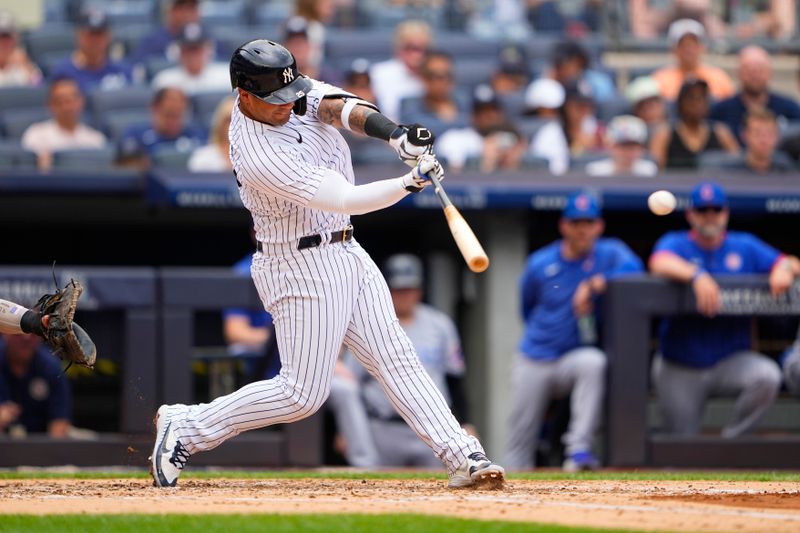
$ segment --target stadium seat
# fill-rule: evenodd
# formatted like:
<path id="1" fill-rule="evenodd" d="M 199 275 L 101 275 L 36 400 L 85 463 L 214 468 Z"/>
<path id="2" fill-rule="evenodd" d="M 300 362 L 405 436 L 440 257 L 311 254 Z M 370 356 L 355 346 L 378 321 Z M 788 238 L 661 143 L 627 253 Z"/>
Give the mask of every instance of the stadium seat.
<path id="1" fill-rule="evenodd" d="M 209 129 L 214 112 L 222 100 L 232 95 L 232 92 L 214 92 L 195 95 L 192 99 L 195 120 Z"/>
<path id="2" fill-rule="evenodd" d="M 102 10 L 107 16 L 112 28 L 123 27 L 130 24 L 142 24 L 147 23 L 154 24 L 157 20 L 157 11 L 156 7 L 157 3 L 155 0 L 115 0 L 111 1 L 101 0 L 84 0 L 83 9 L 95 9 Z"/>
<path id="3" fill-rule="evenodd" d="M 542 126 L 549 122 L 549 120 L 536 117 L 523 117 L 515 122 L 521 132 L 528 140 L 532 139 Z"/>
<path id="4" fill-rule="evenodd" d="M 87 99 L 87 109 L 92 113 L 94 124 L 102 125 L 108 113 L 123 110 L 139 112 L 143 116 L 147 116 L 150 103 L 152 96 L 152 92 L 150 88 L 145 86 L 130 86 L 111 91 L 96 90 L 90 93 Z"/>
<path id="5" fill-rule="evenodd" d="M 25 149 L 20 145 L 18 141 L 0 141 L 0 171 L 12 169 L 36 169 L 37 165 L 37 158 L 36 154 Z"/>
<path id="6" fill-rule="evenodd" d="M 491 40 L 479 39 L 465 33 L 457 32 L 442 32 L 440 33 L 434 33 L 434 41 L 433 45 L 436 49 L 441 50 L 451 55 L 456 59 L 461 58 L 468 58 L 472 60 L 482 58 L 486 60 L 496 61 L 500 47 L 499 42 Z"/>
<path id="7" fill-rule="evenodd" d="M 202 22 L 212 30 L 219 25 L 227 25 L 244 24 L 247 22 L 245 13 L 247 6 L 245 0 L 204 0 L 200 5 L 200 10 Z"/>
<path id="8" fill-rule="evenodd" d="M 453 66 L 455 78 L 455 82 L 457 86 L 470 89 L 482 83 L 488 83 L 492 75 L 496 68 L 496 62 L 491 59 L 479 59 L 475 60 L 471 59 L 456 59 Z"/>
<path id="9" fill-rule="evenodd" d="M 77 149 L 56 151 L 53 155 L 53 169 L 58 170 L 79 170 L 84 171 L 107 170 L 113 167 L 116 154 L 114 147 L 108 146 L 108 147 L 97 149 Z"/>
<path id="10" fill-rule="evenodd" d="M 191 155 L 191 151 L 179 151 L 173 148 L 164 148 L 155 152 L 152 157 L 152 163 L 154 168 L 182 170 L 187 168 L 188 161 Z"/>
<path id="11" fill-rule="evenodd" d="M 75 45 L 75 34 L 74 27 L 69 24 L 48 24 L 32 30 L 23 34 L 22 40 L 28 53 L 37 64 L 49 53 L 59 53 L 66 54 L 73 50 Z"/>
<path id="12" fill-rule="evenodd" d="M 549 169 L 549 160 L 542 157 L 536 156 L 527 153 L 522 157 L 521 164 L 521 168 L 525 170 L 534 170 Z"/>
<path id="13" fill-rule="evenodd" d="M 43 5 L 44 17 L 44 24 L 57 23 L 61 23 L 65 22 L 67 17 L 66 0 L 45 0 Z"/>
<path id="14" fill-rule="evenodd" d="M 393 56 L 392 32 L 371 30 L 363 31 L 339 30 L 327 32 L 326 41 L 326 58 L 337 67 L 344 68 L 349 66 L 353 59 L 363 57 L 373 62 L 389 59 Z"/>
<path id="15" fill-rule="evenodd" d="M 46 107 L 40 107 L 38 108 L 26 108 L 6 110 L 0 116 L 0 121 L 5 137 L 12 139 L 20 139 L 27 128 L 34 123 L 46 120 L 51 117 Z"/>
<path id="16" fill-rule="evenodd" d="M 513 121 L 516 121 L 518 117 L 520 117 L 526 108 L 524 90 L 516 92 L 498 95 L 498 98 L 505 111 L 507 116 Z"/>
<path id="17" fill-rule="evenodd" d="M 607 123 L 616 116 L 623 115 L 631 112 L 630 102 L 624 97 L 618 96 L 607 101 L 597 103 L 597 118 L 602 122 Z"/>
<path id="18" fill-rule="evenodd" d="M 788 121 L 784 123 L 780 126 L 781 134 L 781 139 L 782 141 L 788 138 L 795 137 L 800 135 L 800 121 Z"/>
<path id="19" fill-rule="evenodd" d="M 160 71 L 176 66 L 176 64 L 165 57 L 154 57 L 146 60 L 145 65 L 146 78 L 148 82 L 151 82 Z"/>
<path id="20" fill-rule="evenodd" d="M 737 154 L 733 154 L 719 150 L 709 150 L 698 155 L 698 169 L 709 169 L 726 168 L 739 160 L 741 156 Z"/>
<path id="21" fill-rule="evenodd" d="M 390 164 L 396 164 L 399 160 L 396 153 L 388 144 L 377 142 L 373 139 L 359 136 L 343 130 L 342 134 L 350 147 L 353 165 Z"/>
<path id="22" fill-rule="evenodd" d="M 38 87 L 34 88 L 28 87 L 8 87 L 4 88 L 0 88 L 0 114 L 7 110 L 17 110 L 25 108 L 42 108 L 46 105 L 47 97 L 47 89 L 44 87 Z"/>
<path id="23" fill-rule="evenodd" d="M 268 2 L 264 2 L 256 7 L 254 9 L 253 17 L 257 26 L 278 27 L 290 16 L 292 15 L 294 7 L 292 2 L 279 2 L 272 1 Z"/>
<path id="24" fill-rule="evenodd" d="M 102 131 L 111 139 L 118 140 L 130 126 L 141 124 L 146 124 L 150 122 L 150 113 L 134 109 L 122 109 L 108 112 L 102 119 L 102 121 L 99 125 Z"/>
<path id="25" fill-rule="evenodd" d="M 274 40 L 281 40 L 280 22 L 276 24 L 262 24 L 257 26 L 237 25 L 226 25 L 212 27 L 213 36 L 218 40 L 218 57 L 223 60 L 228 61 L 234 50 L 242 44 L 250 40 L 258 38 L 268 38 Z"/>
<path id="26" fill-rule="evenodd" d="M 153 23 L 147 23 L 145 24 L 127 24 L 123 26 L 115 27 L 112 35 L 114 42 L 121 45 L 125 56 L 131 56 L 137 49 L 141 40 L 151 33 L 154 27 Z"/>
<path id="27" fill-rule="evenodd" d="M 578 171 L 583 171 L 588 164 L 599 160 L 608 158 L 609 154 L 605 152 L 597 152 L 593 151 L 591 152 L 587 152 L 577 156 L 570 156 L 570 169 Z"/>

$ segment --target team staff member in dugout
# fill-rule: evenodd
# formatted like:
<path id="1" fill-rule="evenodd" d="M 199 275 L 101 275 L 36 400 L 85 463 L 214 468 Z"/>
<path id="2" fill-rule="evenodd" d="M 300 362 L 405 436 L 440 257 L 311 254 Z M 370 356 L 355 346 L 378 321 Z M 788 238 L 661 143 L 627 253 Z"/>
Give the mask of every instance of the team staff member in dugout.
<path id="1" fill-rule="evenodd" d="M 190 455 L 211 449 L 243 431 L 305 418 L 320 408 L 329 394 L 334 367 L 343 343 L 381 384 L 397 411 L 446 466 L 451 488 L 503 482 L 504 469 L 488 460 L 478 440 L 464 432 L 422 366 L 409 339 L 398 322 L 386 282 L 372 259 L 353 238 L 349 215 L 372 212 L 394 204 L 411 192 L 418 192 L 430 183 L 427 172 L 443 173 L 437 159 L 431 155 L 432 133 L 422 126 L 399 127 L 375 109 L 373 105 L 335 87 L 307 78 L 298 71 L 294 57 L 282 46 L 267 40 L 252 40 L 236 50 L 231 60 L 231 82 L 237 93 L 229 132 L 233 169 L 244 205 L 252 214 L 258 242 L 251 273 L 265 307 L 274 318 L 282 369 L 276 378 L 255 382 L 205 405 L 164 405 L 159 408 L 151 469 L 156 486 L 173 486 Z M 355 186 L 349 147 L 336 128 L 344 128 L 389 142 L 412 170 L 402 176 Z"/>

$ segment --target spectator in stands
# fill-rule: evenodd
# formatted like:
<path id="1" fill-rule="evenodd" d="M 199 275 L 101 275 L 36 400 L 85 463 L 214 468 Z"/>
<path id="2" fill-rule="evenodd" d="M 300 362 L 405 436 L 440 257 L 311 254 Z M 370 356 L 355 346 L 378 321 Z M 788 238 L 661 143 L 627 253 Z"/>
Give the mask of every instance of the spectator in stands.
<path id="1" fill-rule="evenodd" d="M 784 39 L 792 36 L 795 32 L 796 4 L 795 0 L 773 0 L 753 2 L 712 2 L 712 0 L 673 0 L 668 9 L 656 9 L 649 0 L 628 0 L 628 13 L 631 30 L 636 37 L 648 39 L 654 38 L 663 33 L 671 21 L 684 18 L 689 18 L 701 21 L 714 39 L 725 37 L 747 39 L 759 36 L 766 36 L 777 39 Z"/>
<path id="2" fill-rule="evenodd" d="M 59 150 L 78 149 L 96 149 L 103 148 L 106 144 L 106 139 L 103 134 L 82 123 L 81 118 L 84 107 L 84 98 L 75 80 L 70 78 L 54 79 L 50 85 L 48 95 L 48 105 L 52 118 L 46 121 L 33 124 L 26 129 L 21 138 L 21 143 L 24 148 L 37 153 L 38 168 L 42 170 L 48 170 L 52 167 L 53 159 L 53 153 Z"/>
<path id="3" fill-rule="evenodd" d="M 548 76 L 566 86 L 581 80 L 587 82 L 596 101 L 603 102 L 612 99 L 617 95 L 613 80 L 608 74 L 590 68 L 591 60 L 589 53 L 576 41 L 563 41 L 554 46 L 551 56 L 551 68 Z"/>
<path id="4" fill-rule="evenodd" d="M 787 257 L 750 233 L 727 231 L 729 212 L 726 193 L 719 184 L 705 181 L 696 186 L 691 195 L 691 203 L 686 215 L 692 231 L 669 232 L 657 242 L 649 262 L 651 273 L 692 286 L 700 316 L 673 317 L 663 320 L 660 329 L 660 352 L 653 362 L 652 377 L 668 432 L 683 435 L 697 434 L 701 429 L 703 409 L 707 398 L 727 394 L 738 394 L 734 418 L 722 430 L 722 437 L 736 437 L 752 429 L 777 396 L 781 381 L 781 371 L 774 360 L 752 350 L 751 317 L 718 317 L 721 307 L 720 287 L 715 279 L 716 275 L 768 274 L 770 290 L 775 297 L 786 292 L 800 272 L 800 261 L 793 257 Z"/>
<path id="5" fill-rule="evenodd" d="M 436 153 L 447 165 L 448 169 L 458 172 L 463 169 L 468 160 L 476 160 L 481 173 L 491 172 L 498 169 L 511 170 L 519 168 L 521 159 L 526 149 L 525 139 L 514 125 L 509 122 L 496 95 L 490 86 L 484 84 L 476 87 L 473 92 L 472 119 L 472 127 L 448 130 L 436 141 Z"/>
<path id="6" fill-rule="evenodd" d="M 384 271 L 400 326 L 404 329 L 418 354 L 423 366 L 467 432 L 474 435 L 474 427 L 467 423 L 469 419 L 464 382 L 465 366 L 458 333 L 455 325 L 447 315 L 422 302 L 423 292 L 423 270 L 421 262 L 416 256 L 408 254 L 392 255 L 387 261 Z M 366 407 L 372 436 L 377 452 L 379 466 L 412 466 L 439 467 L 441 462 L 398 414 L 379 384 L 351 354 L 347 354 L 344 359 L 361 388 L 361 397 Z"/>
<path id="7" fill-rule="evenodd" d="M 165 4 L 164 25 L 154 30 L 141 40 L 133 56 L 134 63 L 144 63 L 151 59 L 167 59 L 173 62 L 178 62 L 179 52 L 175 42 L 184 26 L 192 23 L 199 24 L 201 19 L 199 5 L 199 0 L 167 0 Z"/>
<path id="8" fill-rule="evenodd" d="M 629 83 L 625 91 L 625 95 L 631 106 L 632 111 L 634 115 L 644 121 L 648 128 L 648 133 L 649 137 L 660 126 L 664 125 L 667 121 L 667 109 L 666 104 L 660 93 L 658 85 L 652 77 L 648 76 L 641 76 Z"/>
<path id="9" fill-rule="evenodd" d="M 701 153 L 711 151 L 723 151 L 733 154 L 739 153 L 739 146 L 734 136 L 724 124 L 708 121 L 709 105 L 709 85 L 702 79 L 687 79 L 681 87 L 676 104 L 678 116 L 674 126 L 665 126 L 654 132 L 651 141 L 650 151 L 660 168 L 677 169 L 693 169 L 698 167 L 698 157 Z"/>
<path id="10" fill-rule="evenodd" d="M 429 51 L 424 60 L 422 70 L 424 91 L 422 97 L 404 99 L 401 103 L 401 121 L 406 124 L 424 124 L 437 136 L 452 128 L 462 128 L 468 126 L 469 118 L 468 105 L 454 93 L 454 77 L 452 59 L 448 54 L 438 51 Z"/>
<path id="11" fill-rule="evenodd" d="M 782 152 L 776 151 L 780 134 L 776 117 L 769 109 L 757 108 L 747 113 L 744 120 L 744 129 L 742 134 L 745 144 L 745 153 L 737 160 L 723 163 L 724 168 L 749 171 L 757 174 L 780 173 L 796 171 L 797 168 L 789 156 Z"/>
<path id="12" fill-rule="evenodd" d="M 565 99 L 561 111 L 565 136 L 572 156 L 579 156 L 592 151 L 598 151 L 603 149 L 603 130 L 595 114 L 595 103 L 590 85 L 584 80 L 574 80 L 565 86 Z"/>
<path id="13" fill-rule="evenodd" d="M 85 95 L 90 93 L 93 89 L 115 90 L 142 80 L 135 79 L 133 68 L 126 64 L 114 62 L 109 59 L 108 52 L 112 37 L 107 16 L 103 11 L 91 9 L 85 12 L 77 23 L 76 39 L 77 47 L 70 57 L 55 66 L 49 75 L 51 79 L 70 77 L 76 80 L 81 90 Z"/>
<path id="14" fill-rule="evenodd" d="M 571 418 L 564 440 L 567 458 L 562 467 L 571 471 L 597 468 L 598 463 L 592 452 L 594 434 L 600 419 L 604 395 L 606 356 L 598 347 L 595 315 L 598 299 L 606 290 L 607 281 L 625 274 L 644 270 L 642 262 L 624 243 L 616 239 L 600 237 L 605 228 L 598 202 L 589 194 L 579 193 L 569 197 L 559 222 L 559 230 L 563 238 L 533 253 L 528 259 L 520 282 L 522 315 L 525 327 L 512 373 L 512 395 L 506 456 L 507 468 L 517 470 L 532 468 L 545 411 L 553 398 L 571 395 Z"/>
<path id="15" fill-rule="evenodd" d="M 711 95 L 716 99 L 724 99 L 733 96 L 735 90 L 732 80 L 722 69 L 703 63 L 705 31 L 703 25 L 695 20 L 687 19 L 682 19 L 674 22 L 669 27 L 668 38 L 673 50 L 676 61 L 676 65 L 659 68 L 652 76 L 658 84 L 663 97 L 669 100 L 675 100 L 682 85 L 687 78 L 698 78 L 706 81 L 709 87 Z"/>
<path id="16" fill-rule="evenodd" d="M 603 1 L 599 0 L 583 0 L 576 14 L 567 14 L 559 5 L 565 3 L 549 0 L 527 0 L 527 14 L 530 24 L 535 31 L 541 33 L 566 34 L 580 36 L 588 32 L 598 32 L 601 28 Z M 569 2 L 574 6 L 575 2 Z"/>
<path id="17" fill-rule="evenodd" d="M 27 86 L 35 86 L 42 82 L 42 74 L 38 67 L 29 59 L 23 48 L 19 46 L 18 37 L 18 32 L 14 18 L 10 13 L 0 10 L 0 87 Z"/>
<path id="18" fill-rule="evenodd" d="M 174 87 L 166 87 L 155 92 L 151 105 L 151 124 L 131 125 L 122 136 L 119 145 L 119 163 L 123 166 L 138 168 L 149 168 L 153 157 L 160 150 L 170 150 L 187 153 L 205 141 L 206 136 L 202 130 L 186 122 L 188 107 L 188 98 L 182 90 Z"/>
<path id="19" fill-rule="evenodd" d="M 376 97 L 372 89 L 370 74 L 370 64 L 368 60 L 364 58 L 355 58 L 352 62 L 344 75 L 344 81 L 342 85 L 342 89 L 355 95 L 362 99 L 372 103 L 376 103 Z"/>
<path id="20" fill-rule="evenodd" d="M 229 155 L 229 139 L 228 134 L 234 101 L 232 97 L 228 97 L 219 102 L 212 118 L 208 145 L 194 149 L 187 165 L 191 172 L 231 172 L 232 166 Z"/>
<path id="21" fill-rule="evenodd" d="M 70 420 L 72 396 L 68 378 L 64 374 L 58 361 L 37 336 L 29 334 L 2 335 L 0 345 L 0 432 L 8 431 L 13 436 L 22 436 L 33 433 L 45 433 L 54 438 L 64 438 L 70 435 L 71 424 Z"/>
<path id="22" fill-rule="evenodd" d="M 287 19 L 283 26 L 283 39 L 282 43 L 292 54 L 295 59 L 299 72 L 312 78 L 339 86 L 341 82 L 339 74 L 323 64 L 317 64 L 313 59 L 313 48 L 309 36 L 309 23 L 304 17 L 294 16 Z"/>
<path id="23" fill-rule="evenodd" d="M 654 162 L 644 158 L 648 135 L 646 123 L 635 116 L 623 115 L 612 119 L 606 132 L 608 150 L 611 156 L 610 158 L 592 162 L 586 165 L 586 173 L 591 176 L 615 176 L 620 175 L 649 177 L 658 174 L 658 167 Z"/>
<path id="24" fill-rule="evenodd" d="M 532 135 L 529 150 L 531 156 L 547 159 L 549 171 L 555 175 L 560 175 L 568 171 L 570 160 L 570 151 L 562 124 L 560 110 L 564 104 L 565 94 L 563 86 L 554 80 L 542 78 L 531 83 L 526 91 L 525 100 L 527 109 L 526 113 L 540 119 L 543 123 Z"/>
<path id="25" fill-rule="evenodd" d="M 501 98 L 506 95 L 522 93 L 529 83 L 530 77 L 530 72 L 524 48 L 514 45 L 509 45 L 502 48 L 499 53 L 498 58 L 498 66 L 492 76 L 491 82 L 492 88 Z"/>
<path id="26" fill-rule="evenodd" d="M 166 87 L 175 87 L 183 89 L 188 96 L 210 92 L 226 92 L 230 90 L 230 77 L 228 64 L 213 61 L 214 52 L 212 38 L 199 23 L 189 23 L 181 29 L 177 38 L 179 46 L 179 65 L 163 70 L 156 75 L 152 82 L 152 87 L 156 90 Z"/>
<path id="27" fill-rule="evenodd" d="M 318 69 L 323 65 L 325 42 L 325 27 L 331 20 L 335 12 L 335 5 L 334 0 L 297 0 L 296 5 L 296 15 L 305 19 L 308 27 L 307 32 L 308 40 L 310 44 L 309 61 L 310 65 Z M 301 68 L 301 72 L 305 72 Z"/>
<path id="28" fill-rule="evenodd" d="M 769 86 L 772 74 L 769 54 L 761 47 L 752 45 L 744 48 L 739 54 L 738 76 L 740 83 L 740 92 L 732 97 L 717 103 L 712 107 L 710 118 L 725 123 L 736 136 L 740 143 L 744 145 L 742 134 L 743 121 L 748 111 L 760 108 L 767 108 L 781 120 L 800 120 L 800 105 L 793 99 L 770 91 Z"/>
<path id="29" fill-rule="evenodd" d="M 399 24 L 395 31 L 394 40 L 395 58 L 374 64 L 370 72 L 374 92 L 378 100 L 378 104 L 383 114 L 396 122 L 400 120 L 400 103 L 403 98 L 421 96 L 424 90 L 422 75 L 422 69 L 427 51 L 431 44 L 432 36 L 431 28 L 427 23 L 417 20 L 408 20 Z"/>

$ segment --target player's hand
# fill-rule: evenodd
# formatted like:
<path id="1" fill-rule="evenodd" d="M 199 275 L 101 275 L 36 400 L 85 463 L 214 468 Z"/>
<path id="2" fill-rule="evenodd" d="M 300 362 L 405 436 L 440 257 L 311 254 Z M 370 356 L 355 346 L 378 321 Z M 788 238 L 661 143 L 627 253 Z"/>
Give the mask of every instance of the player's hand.
<path id="1" fill-rule="evenodd" d="M 434 134 L 427 128 L 419 124 L 413 124 L 409 126 L 398 126 L 390 137 L 389 143 L 395 150 L 398 154 L 399 158 L 410 167 L 415 167 L 420 156 L 428 154 L 432 154 L 432 149 L 435 138 Z"/>
<path id="2" fill-rule="evenodd" d="M 18 419 L 21 412 L 20 408 L 15 402 L 7 401 L 9 402 L 0 403 L 0 429 L 3 429 Z"/>
<path id="3" fill-rule="evenodd" d="M 573 296 L 572 302 L 574 314 L 577 318 L 588 314 L 593 311 L 592 286 L 590 279 L 586 279 L 579 284 Z"/>
<path id="4" fill-rule="evenodd" d="M 433 154 L 429 154 L 420 156 L 414 168 L 403 177 L 403 185 L 406 190 L 416 193 L 424 189 L 431 181 L 428 174 L 433 172 L 439 180 L 444 180 L 444 173 L 441 165 Z"/>
<path id="5" fill-rule="evenodd" d="M 720 290 L 718 285 L 711 275 L 706 272 L 697 276 L 692 284 L 697 304 L 697 309 L 700 314 L 709 317 L 715 316 L 719 311 L 721 307 Z"/>
<path id="6" fill-rule="evenodd" d="M 795 277 L 790 264 L 788 261 L 784 260 L 772 270 L 769 276 L 769 284 L 772 296 L 776 297 L 788 291 L 791 287 Z"/>

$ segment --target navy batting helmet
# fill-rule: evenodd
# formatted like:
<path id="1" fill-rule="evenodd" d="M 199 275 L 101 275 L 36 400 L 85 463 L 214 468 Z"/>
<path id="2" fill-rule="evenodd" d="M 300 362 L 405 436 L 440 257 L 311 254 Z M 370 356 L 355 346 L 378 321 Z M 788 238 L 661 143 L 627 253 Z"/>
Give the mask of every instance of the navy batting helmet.
<path id="1" fill-rule="evenodd" d="M 301 116 L 305 111 L 306 95 L 312 86 L 312 81 L 299 72 L 293 55 L 281 45 L 265 39 L 257 39 L 244 44 L 234 51 L 230 64 L 231 88 L 241 88 L 265 102 L 278 105 L 295 102 L 294 112 Z"/>

